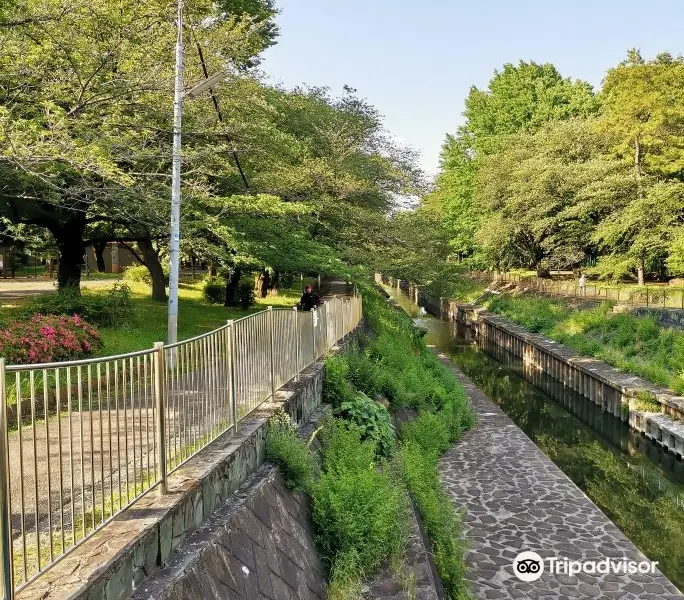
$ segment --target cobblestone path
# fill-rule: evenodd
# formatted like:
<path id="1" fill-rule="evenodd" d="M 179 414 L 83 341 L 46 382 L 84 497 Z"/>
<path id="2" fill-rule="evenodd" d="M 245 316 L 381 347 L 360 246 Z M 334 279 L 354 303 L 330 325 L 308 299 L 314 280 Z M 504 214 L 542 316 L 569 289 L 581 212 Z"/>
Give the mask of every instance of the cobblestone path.
<path id="1" fill-rule="evenodd" d="M 628 540 L 597 506 L 492 402 L 445 356 L 439 355 L 465 386 L 478 417 L 478 424 L 440 460 L 440 471 L 455 505 L 466 509 L 464 527 L 470 546 L 467 556 L 472 591 L 479 599 L 570 599 L 675 600 L 683 597 L 672 583 L 658 571 L 653 574 L 553 574 L 546 570 L 536 582 L 523 582 L 513 572 L 513 559 L 522 551 L 535 551 L 544 559 L 554 556 L 575 561 L 588 561 L 606 558 L 645 561 L 646 557 Z"/>

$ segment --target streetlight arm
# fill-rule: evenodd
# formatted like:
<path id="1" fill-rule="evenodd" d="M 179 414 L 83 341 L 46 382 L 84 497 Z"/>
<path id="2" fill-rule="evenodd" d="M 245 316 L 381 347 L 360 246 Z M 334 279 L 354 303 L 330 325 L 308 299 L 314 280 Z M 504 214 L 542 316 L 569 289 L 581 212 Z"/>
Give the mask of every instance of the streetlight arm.
<path id="1" fill-rule="evenodd" d="M 183 97 L 193 98 L 214 87 L 218 83 L 228 77 L 229 74 L 227 70 L 222 70 L 201 82 L 196 85 L 185 93 Z"/>

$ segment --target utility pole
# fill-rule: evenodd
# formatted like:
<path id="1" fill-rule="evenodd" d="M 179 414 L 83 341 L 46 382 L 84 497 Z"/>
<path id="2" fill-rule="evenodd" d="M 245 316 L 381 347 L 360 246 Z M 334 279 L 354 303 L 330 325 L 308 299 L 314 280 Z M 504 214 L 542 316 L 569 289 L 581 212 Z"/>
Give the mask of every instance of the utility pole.
<path id="1" fill-rule="evenodd" d="M 183 24 L 182 20 L 183 0 L 178 0 L 177 31 L 175 77 L 173 139 L 172 172 L 171 225 L 169 258 L 170 262 L 169 283 L 168 318 L 168 328 L 167 343 L 171 344 L 177 342 L 178 296 L 179 272 L 180 221 L 181 183 L 181 134 L 183 91 Z"/>

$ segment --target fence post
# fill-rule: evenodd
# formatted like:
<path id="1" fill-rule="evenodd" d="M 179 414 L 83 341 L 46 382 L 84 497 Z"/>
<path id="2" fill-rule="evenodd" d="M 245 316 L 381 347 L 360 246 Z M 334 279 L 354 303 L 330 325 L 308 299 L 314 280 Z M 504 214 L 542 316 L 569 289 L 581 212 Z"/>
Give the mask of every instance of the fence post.
<path id="1" fill-rule="evenodd" d="M 165 422 L 166 398 L 165 362 L 164 357 L 164 342 L 156 342 L 154 345 L 155 354 L 154 359 L 155 370 L 154 381 L 155 404 L 157 427 L 156 435 L 157 453 L 157 458 L 159 466 L 160 488 L 161 495 L 167 493 L 166 439 Z"/>
<path id="2" fill-rule="evenodd" d="M 313 307 L 311 311 L 312 316 L 311 320 L 312 330 L 312 355 L 313 357 L 312 364 L 316 362 L 317 358 L 315 343 L 316 336 L 315 335 L 315 329 L 317 318 L 316 307 Z"/>
<path id="3" fill-rule="evenodd" d="M 298 315 L 297 306 L 293 306 L 294 328 L 293 328 L 295 340 L 295 381 L 299 381 L 300 359 L 300 339 L 298 321 Z"/>
<path id="4" fill-rule="evenodd" d="M 6 384 L 5 359 L 0 357 L 0 512 L 0 567 L 2 574 L 3 596 L 4 600 L 10 600 L 14 599 L 13 561 L 10 502 L 9 460 L 8 447 L 8 434 Z"/>
<path id="5" fill-rule="evenodd" d="M 231 319 L 227 321 L 228 329 L 227 355 L 228 367 L 229 400 L 234 432 L 237 432 L 238 425 L 236 396 L 235 383 L 234 337 L 234 321 Z"/>
<path id="6" fill-rule="evenodd" d="M 347 332 L 346 327 L 347 324 L 346 319 L 347 302 L 344 298 L 342 301 L 341 316 L 342 314 L 342 339 L 344 340 L 345 337 Z"/>
<path id="7" fill-rule="evenodd" d="M 273 312 L 273 307 L 269 305 L 267 308 L 267 313 L 270 343 L 270 374 L 271 396 L 271 401 L 275 401 L 275 362 L 274 364 L 275 356 L 275 332 Z"/>
<path id="8" fill-rule="evenodd" d="M 646 305 L 648 308 L 649 304 L 648 287 L 649 286 L 645 286 L 646 292 Z"/>

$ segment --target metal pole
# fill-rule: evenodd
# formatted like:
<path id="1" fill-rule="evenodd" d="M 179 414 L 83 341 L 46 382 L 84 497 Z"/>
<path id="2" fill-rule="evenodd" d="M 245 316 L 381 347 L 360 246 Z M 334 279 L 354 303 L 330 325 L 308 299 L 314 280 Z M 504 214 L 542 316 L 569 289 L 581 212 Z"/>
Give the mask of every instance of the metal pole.
<path id="1" fill-rule="evenodd" d="M 181 128 L 182 116 L 183 82 L 182 78 L 183 68 L 182 14 L 183 8 L 183 0 L 178 0 L 177 32 L 175 78 L 173 138 L 172 174 L 171 228 L 169 254 L 170 266 L 169 281 L 168 320 L 168 343 L 175 343 L 177 338 L 179 263 L 180 228 L 181 176 Z"/>
<path id="2" fill-rule="evenodd" d="M 267 306 L 267 313 L 270 342 L 270 373 L 271 395 L 271 401 L 275 401 L 275 338 L 273 310 L 273 306 Z"/>
<path id="3" fill-rule="evenodd" d="M 228 347 L 227 349 L 228 365 L 229 397 L 230 407 L 233 423 L 234 431 L 237 432 L 238 419 L 237 416 L 237 408 L 235 384 L 234 350 L 234 320 L 227 320 L 228 330 Z"/>
<path id="4" fill-rule="evenodd" d="M 166 398 L 164 347 L 164 342 L 156 342 L 154 345 L 154 386 L 157 429 L 156 428 L 158 461 L 160 471 L 159 476 L 161 494 L 166 494 L 167 490 L 166 477 L 167 473 L 166 456 L 166 441 L 165 420 Z"/>
<path id="5" fill-rule="evenodd" d="M 2 573 L 3 596 L 4 600 L 11 600 L 14 596 L 13 560 L 10 506 L 10 492 L 8 442 L 8 434 L 6 384 L 5 359 L 0 357 L 0 569 Z"/>
<path id="6" fill-rule="evenodd" d="M 293 310 L 294 320 L 294 326 L 295 348 L 295 381 L 299 381 L 300 359 L 300 339 L 298 321 L 298 315 L 297 308 L 295 305 L 292 310 Z"/>

